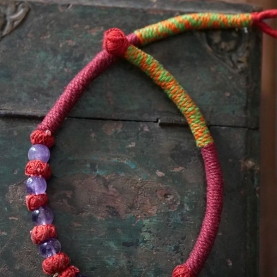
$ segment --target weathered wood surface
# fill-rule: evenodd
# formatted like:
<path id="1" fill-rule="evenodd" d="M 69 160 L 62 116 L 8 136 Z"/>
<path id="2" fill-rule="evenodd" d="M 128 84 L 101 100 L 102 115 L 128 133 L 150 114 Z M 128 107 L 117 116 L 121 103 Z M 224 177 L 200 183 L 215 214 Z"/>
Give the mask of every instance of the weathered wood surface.
<path id="1" fill-rule="evenodd" d="M 121 61 L 95 81 L 86 92 L 57 135 L 57 140 L 50 161 L 53 172 L 48 191 L 63 249 L 89 277 L 101 277 L 112 274 L 116 277 L 168 277 L 175 265 L 186 259 L 198 234 L 205 208 L 205 184 L 202 160 L 188 127 L 166 123 L 175 122 L 184 124 L 184 120 L 170 100 L 147 77 L 127 63 Z M 30 4 L 30 10 L 23 23 L 0 41 L 0 92 L 2 97 L 0 112 L 4 118 L 0 120 L 0 175 L 1 179 L 0 194 L 0 273 L 7 277 L 35 277 L 42 276 L 39 253 L 29 239 L 29 231 L 32 227 L 29 213 L 24 206 L 25 191 L 23 181 L 27 152 L 30 146 L 28 136 L 39 122 L 32 117 L 42 117 L 53 104 L 71 78 L 100 50 L 103 30 L 116 26 L 127 32 L 174 15 L 179 7 L 158 0 L 154 10 L 135 9 L 139 4 L 123 1 L 126 8 L 67 6 Z M 257 209 L 259 165 L 258 156 L 259 142 L 258 117 L 259 113 L 260 37 L 254 30 L 232 31 L 219 32 L 191 32 L 147 46 L 145 50 L 152 54 L 170 70 L 189 92 L 203 112 L 209 123 L 217 145 L 225 179 L 225 202 L 222 222 L 216 244 L 200 277 L 257 277 Z M 250 11 L 252 6 L 195 2 L 189 4 L 183 1 L 180 5 L 180 11 L 191 11 L 216 10 L 226 12 Z M 1 9 L 3 16 L 8 9 Z"/>
<path id="2" fill-rule="evenodd" d="M 202 12 L 210 11 L 225 12 L 227 11 L 231 13 L 244 12 L 249 12 L 250 9 L 260 10 L 261 8 L 252 4 L 242 3 L 230 3 L 221 1 L 205 0 L 204 1 L 194 0 L 187 1 L 181 0 L 142 0 L 138 1 L 120 0 L 113 1 L 105 0 L 45 0 L 27 0 L 27 2 L 38 2 L 46 4 L 52 3 L 51 4 L 55 3 L 67 6 L 67 8 L 71 8 L 74 5 L 88 5 L 104 7 L 117 7 L 148 10 L 158 10 L 163 11 L 168 10 L 172 11 L 195 12 L 195 11 Z"/>
<path id="3" fill-rule="evenodd" d="M 4 38 L 0 45 L 1 61 L 0 78 L 3 100 L 0 104 L 0 114 L 6 114 L 44 116 L 72 78 L 100 50 L 104 30 L 116 26 L 129 33 L 138 28 L 174 16 L 175 12 L 163 11 L 156 12 L 136 9 L 74 6 L 68 9 L 55 5 L 46 5 L 32 4 L 26 22 L 10 36 Z M 146 51 L 154 55 L 177 79 L 185 87 L 201 108 L 208 122 L 212 125 L 258 128 L 258 88 L 259 70 L 252 70 L 260 67 L 260 42 L 258 34 L 250 30 L 197 32 L 188 32 L 145 47 Z M 169 118 L 182 122 L 183 118 L 164 93 L 141 72 L 126 62 L 121 62 L 100 77 L 92 84 L 71 114 L 72 117 L 91 118 L 104 118 L 132 120 L 157 121 L 158 118 L 165 121 Z"/>
<path id="4" fill-rule="evenodd" d="M 63 248 L 69 255 L 74 263 L 81 267 L 90 276 L 100 277 L 109 275 L 125 277 L 134 276 L 168 277 L 174 265 L 185 260 L 195 241 L 203 216 L 205 204 L 205 179 L 201 157 L 190 132 L 187 127 L 162 127 L 155 123 L 97 121 L 71 119 L 66 122 L 57 137 L 56 146 L 52 149 L 51 163 L 53 174 L 48 191 Z M 257 169 L 257 158 L 254 150 L 258 142 L 258 132 L 240 128 L 217 128 L 213 126 L 212 131 L 217 145 L 225 179 L 225 201 L 221 227 L 214 249 L 201 276 L 256 276 L 256 240 L 257 236 L 256 213 Z M 2 156 L 0 198 L 2 214 L 0 218 L 0 273 L 6 277 L 21 276 L 41 276 L 39 255 L 29 239 L 29 231 L 32 227 L 29 213 L 24 206 L 25 190 L 23 183 L 23 168 L 26 161 L 26 153 L 29 147 L 28 136 L 36 125 L 36 121 L 6 119 L 0 121 L 1 138 L 0 143 L 0 151 Z"/>

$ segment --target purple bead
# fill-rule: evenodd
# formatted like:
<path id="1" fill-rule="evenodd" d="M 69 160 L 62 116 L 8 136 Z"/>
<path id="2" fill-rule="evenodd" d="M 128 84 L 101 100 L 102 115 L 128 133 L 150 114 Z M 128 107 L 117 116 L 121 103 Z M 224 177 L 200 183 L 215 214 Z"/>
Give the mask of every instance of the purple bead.
<path id="1" fill-rule="evenodd" d="M 61 246 L 60 242 L 56 239 L 53 238 L 41 244 L 39 247 L 40 254 L 41 254 L 43 258 L 47 258 L 60 252 L 61 250 Z"/>
<path id="2" fill-rule="evenodd" d="M 26 182 L 26 187 L 28 195 L 29 194 L 40 194 L 45 193 L 47 186 L 46 180 L 42 177 L 34 176 L 33 177 L 29 177 Z"/>
<path id="3" fill-rule="evenodd" d="M 32 221 L 37 225 L 43 225 L 50 224 L 53 222 L 54 216 L 52 210 L 47 206 L 43 206 L 37 209 L 32 212 Z"/>
<path id="4" fill-rule="evenodd" d="M 50 157 L 50 152 L 48 148 L 45 145 L 41 144 L 35 144 L 29 149 L 28 154 L 28 159 L 31 160 L 39 160 L 43 162 L 48 162 L 48 161 Z"/>

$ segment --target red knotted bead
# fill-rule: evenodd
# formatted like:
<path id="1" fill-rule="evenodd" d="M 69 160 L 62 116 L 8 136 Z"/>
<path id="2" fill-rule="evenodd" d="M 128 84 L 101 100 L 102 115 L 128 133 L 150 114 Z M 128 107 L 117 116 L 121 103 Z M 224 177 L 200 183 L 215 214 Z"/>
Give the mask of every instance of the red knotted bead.
<path id="1" fill-rule="evenodd" d="M 33 211 L 42 206 L 48 203 L 48 197 L 46 193 L 42 193 L 44 194 L 33 195 L 35 194 L 27 195 L 26 198 L 26 205 L 28 209 L 28 210 Z"/>
<path id="2" fill-rule="evenodd" d="M 34 244 L 40 244 L 47 240 L 51 239 L 52 238 L 56 238 L 57 236 L 57 232 L 56 227 L 52 224 L 48 224 L 44 225 L 38 225 L 33 228 L 30 233 L 31 233 L 31 239 Z"/>
<path id="3" fill-rule="evenodd" d="M 44 131 L 40 130 L 34 130 L 30 136 L 30 140 L 32 144 L 42 144 L 50 148 L 54 145 L 54 138 L 49 130 Z"/>
<path id="4" fill-rule="evenodd" d="M 112 28 L 112 29 L 107 30 L 104 34 L 103 48 L 109 53 L 116 56 L 124 56 L 125 53 L 127 49 L 130 44 L 124 33 L 120 29 L 116 28 Z"/>
<path id="5" fill-rule="evenodd" d="M 58 272 L 61 272 L 66 269 L 69 264 L 70 260 L 68 256 L 65 253 L 61 252 L 45 259 L 42 264 L 42 268 L 45 273 L 48 274 L 54 274 Z"/>
<path id="6" fill-rule="evenodd" d="M 45 179 L 49 179 L 52 173 L 50 167 L 48 163 L 41 162 L 40 160 L 32 160 L 28 162 L 25 168 L 25 175 L 30 176 L 41 176 L 45 178 Z"/>
<path id="7" fill-rule="evenodd" d="M 59 274 L 58 277 L 75 277 L 77 272 L 78 274 L 80 271 L 77 267 L 73 266 L 70 266 L 68 267 Z"/>

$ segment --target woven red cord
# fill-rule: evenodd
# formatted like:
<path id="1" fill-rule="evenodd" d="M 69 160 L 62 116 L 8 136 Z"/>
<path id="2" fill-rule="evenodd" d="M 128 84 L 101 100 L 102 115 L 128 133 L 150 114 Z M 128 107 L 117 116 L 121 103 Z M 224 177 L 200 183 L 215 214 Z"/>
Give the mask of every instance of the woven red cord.
<path id="1" fill-rule="evenodd" d="M 116 62 L 118 58 L 109 54 L 104 50 L 95 56 L 95 58 L 83 69 L 82 69 L 68 85 L 63 93 L 41 123 L 38 125 L 37 129 L 43 131 L 50 130 L 52 134 L 58 130 L 65 118 L 75 105 L 79 99 L 82 95 L 84 91 L 95 78 L 96 78 L 110 66 L 115 62 Z M 130 43 L 135 45 L 139 45 L 140 43 L 136 35 L 135 34 L 131 34 L 127 36 Z"/>
<path id="2" fill-rule="evenodd" d="M 253 25 L 257 26 L 261 31 L 275 38 L 277 38 L 277 30 L 274 29 L 267 24 L 268 23 L 263 22 L 263 20 L 268 19 L 276 18 L 277 16 L 277 10 L 268 10 L 264 11 L 255 13 L 252 13 L 253 21 Z"/>
<path id="3" fill-rule="evenodd" d="M 223 203 L 223 180 L 215 145 L 214 143 L 202 148 L 201 151 L 203 157 L 205 168 L 207 184 L 207 196 L 206 213 L 203 221 L 201 230 L 195 245 L 188 259 L 185 263 L 184 266 L 190 270 L 193 275 L 197 276 L 203 267 L 205 262 L 207 259 L 214 243 L 218 230 L 219 226 Z M 173 270 L 173 277 L 179 277 L 191 276 L 189 275 L 175 275 Z"/>

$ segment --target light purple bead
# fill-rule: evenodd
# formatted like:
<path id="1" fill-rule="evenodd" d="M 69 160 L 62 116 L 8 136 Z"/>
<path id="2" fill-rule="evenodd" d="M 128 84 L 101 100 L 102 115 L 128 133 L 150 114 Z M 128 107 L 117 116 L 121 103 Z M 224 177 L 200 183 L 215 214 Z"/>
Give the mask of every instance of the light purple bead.
<path id="1" fill-rule="evenodd" d="M 53 238 L 41 244 L 39 247 L 40 254 L 41 254 L 43 258 L 47 258 L 52 256 L 60 252 L 61 250 L 61 246 L 60 242 L 56 239 Z"/>
<path id="2" fill-rule="evenodd" d="M 43 177 L 33 176 L 34 177 L 29 177 L 26 182 L 26 187 L 28 195 L 29 194 L 40 194 L 45 193 L 46 189 L 47 189 L 47 185 L 46 181 Z"/>
<path id="3" fill-rule="evenodd" d="M 37 209 L 32 212 L 32 221 L 37 225 L 43 225 L 50 224 L 53 222 L 54 216 L 52 210 L 47 206 L 43 206 Z"/>
<path id="4" fill-rule="evenodd" d="M 45 145 L 41 144 L 35 144 L 29 149 L 28 154 L 28 159 L 31 160 L 39 160 L 43 162 L 48 162 L 48 161 L 50 158 L 50 151 Z"/>

